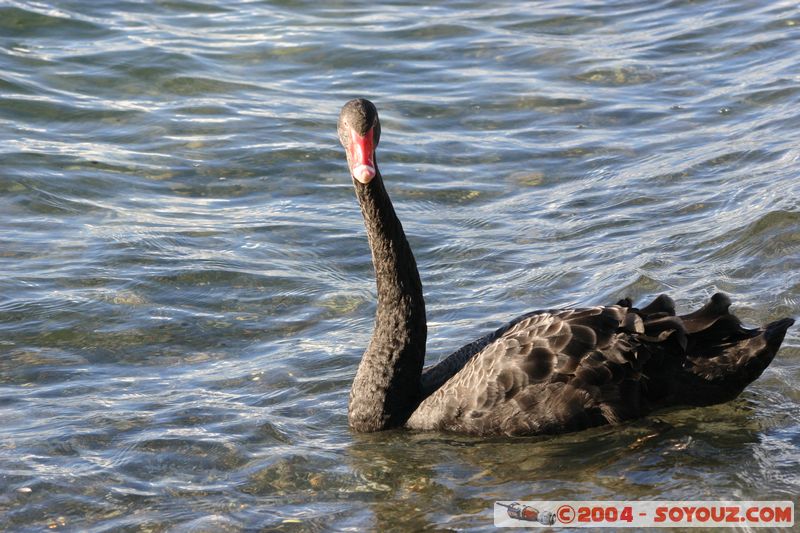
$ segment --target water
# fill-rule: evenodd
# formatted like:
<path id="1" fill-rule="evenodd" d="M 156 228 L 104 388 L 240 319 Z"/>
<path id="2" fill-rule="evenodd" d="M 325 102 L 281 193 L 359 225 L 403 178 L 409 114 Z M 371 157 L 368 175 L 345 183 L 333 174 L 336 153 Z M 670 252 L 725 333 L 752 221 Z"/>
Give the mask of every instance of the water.
<path id="1" fill-rule="evenodd" d="M 381 168 L 420 265 L 428 305 L 430 362 L 529 309 L 611 302 L 627 294 L 641 300 L 667 291 L 687 310 L 719 289 L 733 294 L 736 311 L 752 324 L 800 313 L 800 10 L 790 1 L 449 2 L 433 7 L 420 3 L 245 1 L 10 1 L 0 3 L 0 529 L 17 531 L 294 531 L 449 528 L 482 531 L 492 524 L 492 502 L 499 499 L 796 499 L 800 489 L 800 328 L 793 328 L 772 367 L 736 401 L 712 408 L 670 411 L 633 424 L 544 439 L 490 440 L 397 431 L 374 435 L 351 435 L 345 422 L 349 383 L 370 336 L 375 298 L 369 249 L 334 125 L 341 105 L 354 95 L 373 98 L 382 113 Z"/>

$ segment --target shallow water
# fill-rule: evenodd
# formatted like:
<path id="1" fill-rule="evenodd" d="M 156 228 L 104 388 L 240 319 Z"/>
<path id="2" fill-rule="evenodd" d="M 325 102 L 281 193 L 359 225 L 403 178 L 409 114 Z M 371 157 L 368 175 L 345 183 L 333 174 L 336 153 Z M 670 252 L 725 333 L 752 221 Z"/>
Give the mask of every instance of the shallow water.
<path id="1" fill-rule="evenodd" d="M 293 531 L 448 528 L 480 531 L 490 526 L 495 499 L 795 499 L 800 491 L 800 327 L 792 328 L 776 361 L 737 401 L 711 408 L 670 411 L 635 423 L 548 439 L 485 440 L 438 434 L 351 435 L 345 422 L 349 383 L 371 332 L 375 295 L 369 250 L 334 125 L 341 105 L 352 96 L 368 96 L 382 113 L 381 168 L 420 265 L 428 305 L 430 362 L 529 309 L 611 302 L 627 294 L 639 300 L 669 291 L 683 310 L 696 306 L 716 290 L 732 293 L 736 311 L 753 325 L 800 312 L 800 10 L 790 1 L 447 2 L 436 8 L 413 2 L 92 1 L 0 2 L 0 527 L 17 531 L 231 531 L 269 529 Z"/>

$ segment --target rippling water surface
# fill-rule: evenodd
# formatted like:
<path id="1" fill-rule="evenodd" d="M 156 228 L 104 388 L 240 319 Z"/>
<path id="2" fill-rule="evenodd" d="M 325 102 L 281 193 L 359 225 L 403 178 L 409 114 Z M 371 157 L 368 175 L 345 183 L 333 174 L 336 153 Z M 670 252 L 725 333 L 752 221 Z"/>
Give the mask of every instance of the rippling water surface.
<path id="1" fill-rule="evenodd" d="M 800 331 L 793 327 L 775 363 L 737 401 L 711 408 L 672 411 L 632 424 L 546 439 L 484 440 L 436 434 L 353 435 L 345 425 L 349 383 L 371 333 L 375 296 L 369 249 L 335 129 L 339 108 L 349 97 L 366 96 L 377 102 L 384 123 L 379 161 L 418 260 L 428 301 L 430 362 L 528 309 L 611 302 L 627 294 L 639 300 L 669 291 L 686 310 L 718 290 L 732 293 L 737 312 L 753 324 L 800 313 L 800 11 L 794 1 L 445 2 L 435 7 L 420 3 L 163 0 L 25 1 L 0 1 L 0 530 L 146 531 L 339 530 L 444 528 L 482 530 L 492 525 L 492 501 L 499 499 L 796 499 L 800 489 Z"/>

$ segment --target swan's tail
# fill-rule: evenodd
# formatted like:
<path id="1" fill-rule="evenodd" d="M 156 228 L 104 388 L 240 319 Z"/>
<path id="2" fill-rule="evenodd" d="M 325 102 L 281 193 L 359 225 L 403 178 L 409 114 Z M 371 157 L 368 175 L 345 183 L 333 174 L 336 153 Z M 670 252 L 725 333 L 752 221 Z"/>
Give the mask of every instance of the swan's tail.
<path id="1" fill-rule="evenodd" d="M 740 319 L 728 311 L 732 301 L 725 295 L 718 292 L 702 308 L 686 315 L 675 316 L 672 300 L 663 296 L 641 310 L 633 308 L 629 311 L 642 318 L 645 335 L 644 342 L 649 355 L 642 371 L 646 375 L 647 398 L 654 406 L 681 405 L 709 405 L 728 401 L 739 395 L 745 387 L 759 377 L 775 357 L 788 330 L 795 322 L 791 317 L 772 322 L 761 328 L 750 329 L 743 326 Z M 659 342 L 649 343 L 648 338 Z"/>
<path id="2" fill-rule="evenodd" d="M 744 388 L 758 378 L 771 362 L 777 353 L 788 329 L 795 321 L 790 318 L 785 318 L 766 325 L 763 329 L 747 330 L 751 336 L 704 338 L 702 343 L 696 344 L 692 351 L 688 353 L 684 371 L 678 374 L 680 396 L 690 405 L 708 405 L 731 400 L 740 394 Z"/>
<path id="3" fill-rule="evenodd" d="M 773 347 L 776 352 L 778 350 L 783 341 L 788 328 L 792 326 L 796 321 L 792 318 L 785 318 L 772 322 L 766 326 L 764 336 L 767 340 L 768 344 Z"/>
<path id="4" fill-rule="evenodd" d="M 744 382 L 743 387 L 758 378 L 771 362 L 777 353 L 783 341 L 788 329 L 796 322 L 791 318 L 784 318 L 768 324 L 764 327 L 761 334 L 750 342 L 748 357 L 744 357 L 736 367 Z"/>

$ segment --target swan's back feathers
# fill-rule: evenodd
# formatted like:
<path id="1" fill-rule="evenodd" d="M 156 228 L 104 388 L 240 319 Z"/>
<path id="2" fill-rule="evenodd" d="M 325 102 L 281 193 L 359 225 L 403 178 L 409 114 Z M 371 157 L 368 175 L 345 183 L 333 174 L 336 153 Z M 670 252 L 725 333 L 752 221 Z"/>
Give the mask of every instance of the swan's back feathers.
<path id="1" fill-rule="evenodd" d="M 465 366 L 468 361 L 487 346 L 509 333 L 512 337 L 516 332 L 527 330 L 538 321 L 543 319 L 543 315 L 550 313 L 557 313 L 573 315 L 576 321 L 587 315 L 590 315 L 601 308 L 590 308 L 581 310 L 537 311 L 530 312 L 520 316 L 496 330 L 460 348 L 438 363 L 423 370 L 422 379 L 423 399 L 438 389 Z M 592 333 L 576 330 L 575 335 L 579 337 L 573 343 L 580 344 L 580 336 L 586 337 Z M 560 340 L 564 341 L 567 332 L 561 332 Z M 637 316 L 630 313 L 630 317 Z M 528 334 L 534 334 L 531 330 Z M 637 319 L 641 324 L 641 319 Z M 577 321 L 576 325 L 580 325 Z"/>
<path id="2" fill-rule="evenodd" d="M 672 299 L 664 295 L 639 310 L 627 299 L 616 305 L 573 310 L 538 311 L 524 315 L 502 328 L 462 348 L 426 373 L 423 382 L 429 393 L 406 423 L 409 428 L 453 431 L 476 434 L 528 434 L 559 433 L 641 417 L 656 408 L 672 405 L 704 405 L 732 399 L 764 370 L 774 356 L 792 319 L 781 320 L 762 329 L 746 329 L 728 310 L 731 301 L 725 295 L 715 295 L 705 307 L 688 315 L 676 316 Z"/>

